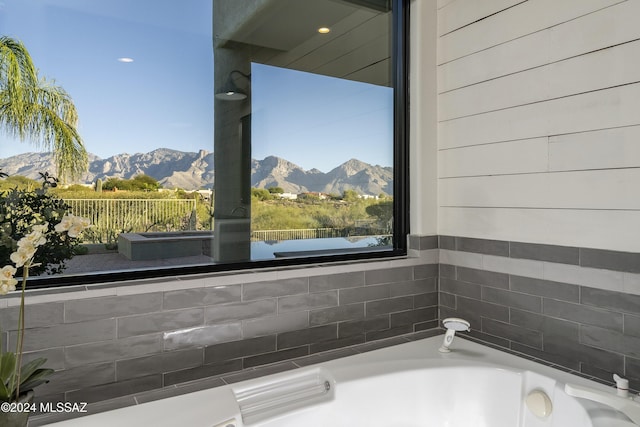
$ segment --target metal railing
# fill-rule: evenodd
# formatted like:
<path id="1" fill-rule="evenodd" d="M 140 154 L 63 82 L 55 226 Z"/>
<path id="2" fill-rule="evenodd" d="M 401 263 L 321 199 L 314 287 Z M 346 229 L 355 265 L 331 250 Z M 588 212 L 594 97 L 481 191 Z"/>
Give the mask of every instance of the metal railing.
<path id="1" fill-rule="evenodd" d="M 65 203 L 69 204 L 72 214 L 91 219 L 93 238 L 102 241 L 123 232 L 168 231 L 190 229 L 195 221 L 193 217 L 196 207 L 196 199 L 65 199 Z"/>
<path id="2" fill-rule="evenodd" d="M 115 242 L 118 235 L 123 232 L 173 231 L 194 229 L 197 222 L 195 215 L 197 203 L 196 199 L 65 199 L 73 214 L 88 218 L 92 225 L 91 229 L 85 233 L 85 240 L 100 242 Z M 371 222 L 361 222 L 360 227 L 342 228 L 325 228 L 270 230 L 255 230 L 251 232 L 251 241 L 274 241 L 376 235 L 381 233 L 380 229 L 366 227 Z"/>
<path id="3" fill-rule="evenodd" d="M 307 239 L 324 238 L 345 237 L 349 236 L 349 230 L 341 228 L 319 228 L 315 229 L 298 229 L 276 230 L 255 230 L 251 232 L 251 241 L 271 241 L 290 240 Z"/>
<path id="4" fill-rule="evenodd" d="M 363 221 L 357 220 L 355 227 L 335 228 L 290 229 L 270 230 L 251 230 L 251 241 L 277 241 L 306 239 L 329 238 L 365 236 L 377 236 L 389 234 L 389 230 L 378 225 L 376 221 Z"/>

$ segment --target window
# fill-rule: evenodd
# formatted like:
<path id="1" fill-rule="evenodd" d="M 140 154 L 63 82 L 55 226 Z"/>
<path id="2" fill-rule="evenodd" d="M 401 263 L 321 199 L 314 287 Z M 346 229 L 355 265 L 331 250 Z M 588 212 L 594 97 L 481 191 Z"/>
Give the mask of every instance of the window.
<path id="1" fill-rule="evenodd" d="M 0 170 L 10 176 L 0 181 L 1 192 L 17 186 L 29 192 L 40 186 L 40 172 L 66 178 L 47 192 L 66 201 L 69 211 L 92 220 L 92 228 L 81 235 L 81 246 L 66 263 L 66 270 L 34 279 L 35 284 L 71 283 L 76 280 L 102 280 L 218 270 L 388 256 L 405 253 L 407 202 L 406 198 L 404 37 L 405 5 L 400 1 L 374 0 L 251 0 L 127 1 L 28 0 L 4 3 L 0 21 L 4 36 L 23 42 L 40 74 L 68 92 L 78 112 L 77 130 L 88 153 L 88 169 L 76 177 L 57 170 L 52 153 L 38 151 L 38 138 L 20 143 L 7 126 L 0 128 Z"/>

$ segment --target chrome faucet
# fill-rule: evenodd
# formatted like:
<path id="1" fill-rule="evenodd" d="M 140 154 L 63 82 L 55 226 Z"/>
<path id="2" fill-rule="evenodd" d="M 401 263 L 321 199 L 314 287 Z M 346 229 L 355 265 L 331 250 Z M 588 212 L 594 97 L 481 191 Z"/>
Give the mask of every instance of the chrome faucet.
<path id="1" fill-rule="evenodd" d="M 443 320 L 443 325 L 447 330 L 445 334 L 443 344 L 438 350 L 443 353 L 447 353 L 451 351 L 449 347 L 453 341 L 456 331 L 470 331 L 470 323 L 464 319 L 456 318 L 447 318 Z"/>
<path id="2" fill-rule="evenodd" d="M 565 384 L 565 391 L 567 395 L 575 397 L 589 400 L 603 404 L 617 410 L 628 417 L 635 424 L 640 425 L 640 403 L 628 395 L 628 380 L 622 378 L 614 374 L 614 379 L 618 388 L 616 393 L 599 390 L 573 384 Z"/>

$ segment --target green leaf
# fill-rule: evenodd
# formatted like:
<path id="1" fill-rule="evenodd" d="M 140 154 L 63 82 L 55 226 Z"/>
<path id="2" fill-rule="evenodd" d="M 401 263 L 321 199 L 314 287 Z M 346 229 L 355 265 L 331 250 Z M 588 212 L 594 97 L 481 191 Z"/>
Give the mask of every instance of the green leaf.
<path id="1" fill-rule="evenodd" d="M 16 363 L 16 355 L 12 352 L 8 352 L 0 355 L 0 400 L 9 401 L 17 396 L 14 396 L 19 384 L 13 382 L 14 377 L 18 375 L 15 369 Z M 54 369 L 40 368 L 46 362 L 46 358 L 37 358 L 23 365 L 20 374 L 20 391 L 25 392 L 34 388 L 48 381 L 47 377 L 54 373 Z"/>
<path id="2" fill-rule="evenodd" d="M 34 372 L 27 378 L 22 382 L 21 387 L 21 392 L 22 390 L 26 391 L 31 390 L 38 386 L 50 381 L 46 378 L 54 373 L 53 369 L 46 368 L 44 369 L 39 369 Z"/>
<path id="3" fill-rule="evenodd" d="M 16 361 L 16 355 L 12 352 L 7 352 L 0 355 L 0 381 L 5 384 L 7 384 L 9 379 L 15 375 Z"/>
<path id="4" fill-rule="evenodd" d="M 38 358 L 33 360 L 28 363 L 23 365 L 20 373 L 21 377 L 21 384 L 25 381 L 41 366 L 46 362 L 46 358 Z"/>
<path id="5" fill-rule="evenodd" d="M 0 382 L 0 400 L 3 401 L 9 401 L 12 394 L 13 394 L 4 383 Z"/>
<path id="6" fill-rule="evenodd" d="M 11 352 L 7 352 L 0 355 L 0 395 L 1 399 L 6 401 L 10 400 L 13 394 L 15 385 L 13 379 L 15 375 L 16 359 L 15 354 Z"/>

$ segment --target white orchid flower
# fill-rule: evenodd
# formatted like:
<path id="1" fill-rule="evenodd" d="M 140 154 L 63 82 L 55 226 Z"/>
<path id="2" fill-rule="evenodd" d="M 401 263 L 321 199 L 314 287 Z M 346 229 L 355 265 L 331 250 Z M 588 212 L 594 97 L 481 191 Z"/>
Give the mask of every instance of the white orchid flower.
<path id="1" fill-rule="evenodd" d="M 90 220 L 86 218 L 81 217 L 69 214 L 64 216 L 61 221 L 55 227 L 55 232 L 61 233 L 67 230 L 70 237 L 77 237 L 79 233 L 90 226 Z"/>
<path id="2" fill-rule="evenodd" d="M 46 243 L 47 239 L 41 231 L 35 230 L 30 233 L 22 238 L 18 243 L 18 247 L 22 247 L 24 245 L 32 245 L 33 247 L 37 247 L 42 245 Z"/>
<path id="3" fill-rule="evenodd" d="M 4 281 L 0 281 L 0 295 L 5 295 L 8 293 L 16 290 L 15 283 L 14 284 L 8 283 Z"/>
<path id="4" fill-rule="evenodd" d="M 68 230 L 71 226 L 73 220 L 71 215 L 64 215 L 62 219 L 58 224 L 56 224 L 54 228 L 56 232 L 61 233 Z"/>
<path id="5" fill-rule="evenodd" d="M 10 265 L 7 265 L 0 269 L 0 280 L 9 279 L 13 278 L 17 271 L 18 270 L 14 267 Z"/>
<path id="6" fill-rule="evenodd" d="M 24 245 L 26 246 L 19 247 L 17 251 L 12 253 L 10 256 L 11 261 L 18 267 L 22 267 L 34 256 L 36 249 L 33 245 Z"/>
<path id="7" fill-rule="evenodd" d="M 44 234 L 47 232 L 48 228 L 48 222 L 45 222 L 41 224 L 37 224 L 32 227 L 32 231 L 34 232 L 38 232 L 42 234 Z"/>
<path id="8" fill-rule="evenodd" d="M 77 237 L 84 229 L 80 224 L 73 224 L 68 230 L 68 235 L 73 238 Z"/>
<path id="9" fill-rule="evenodd" d="M 0 295 L 4 295 L 11 291 L 15 291 L 18 281 L 14 277 L 17 270 L 12 265 L 8 265 L 0 269 Z"/>

